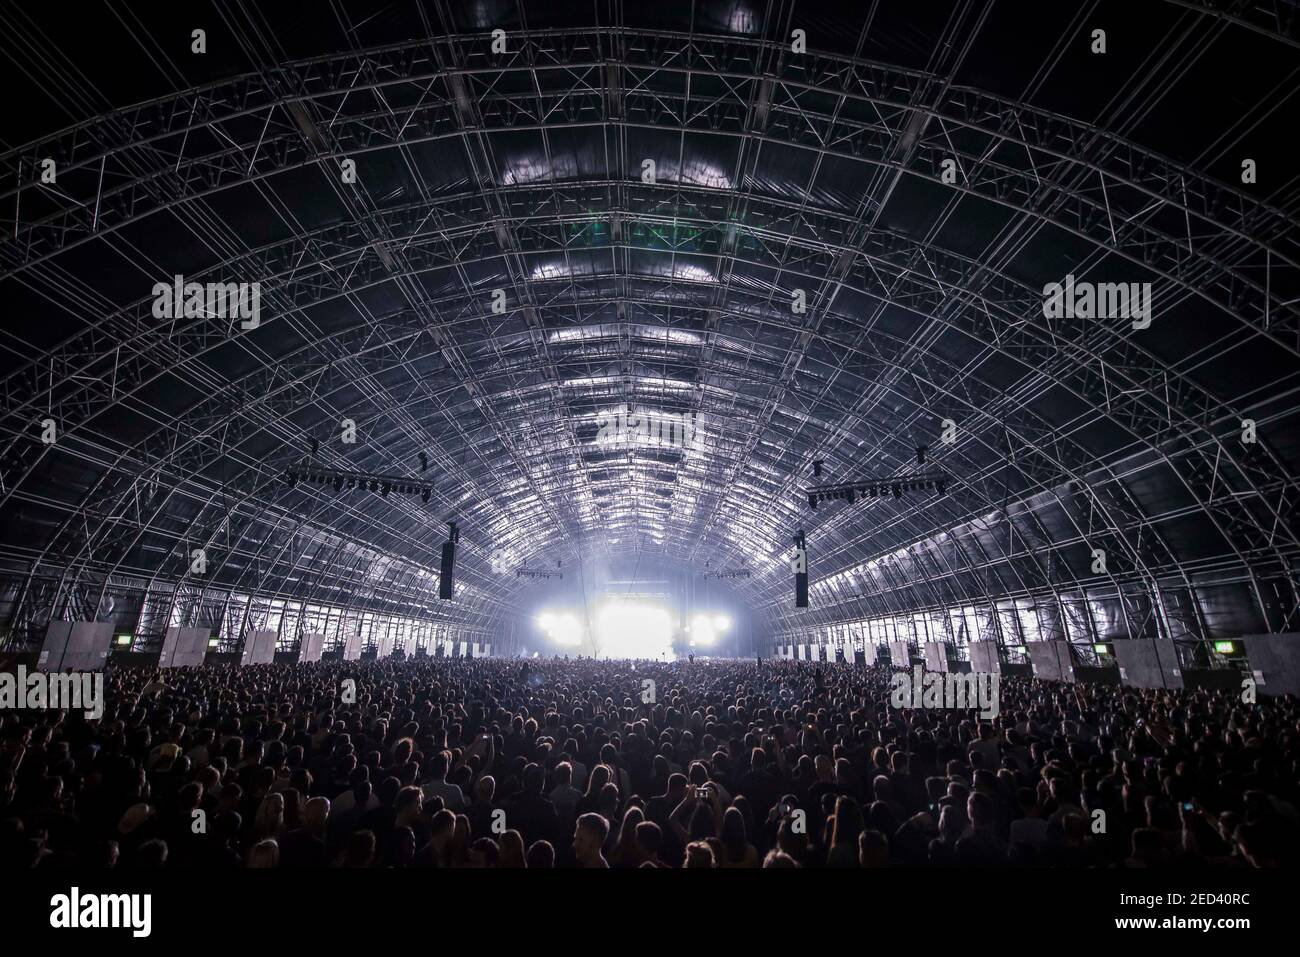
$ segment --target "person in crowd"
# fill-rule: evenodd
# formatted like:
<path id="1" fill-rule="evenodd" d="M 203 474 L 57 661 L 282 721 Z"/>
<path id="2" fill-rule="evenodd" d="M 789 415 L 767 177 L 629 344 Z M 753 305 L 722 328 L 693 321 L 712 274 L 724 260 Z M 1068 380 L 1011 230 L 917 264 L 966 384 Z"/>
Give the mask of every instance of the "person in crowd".
<path id="1" fill-rule="evenodd" d="M 326 836 L 330 811 L 330 800 L 320 796 L 309 799 L 306 806 L 301 827 L 286 832 L 280 840 L 280 866 L 288 868 L 321 868 L 328 862 Z"/>
<path id="2" fill-rule="evenodd" d="M 509 826 L 519 830 L 527 844 L 542 840 L 553 842 L 558 838 L 558 815 L 554 805 L 544 794 L 546 780 L 543 766 L 530 762 L 524 768 L 522 778 L 522 791 L 507 804 L 505 818 Z"/>
<path id="3" fill-rule="evenodd" d="M 275 840 L 271 839 L 258 841 L 250 850 L 247 867 L 252 868 L 275 868 L 279 866 L 280 856 L 279 846 Z"/>
<path id="4" fill-rule="evenodd" d="M 713 849 L 707 841 L 697 841 L 688 844 L 685 850 L 684 868 L 712 868 L 717 867 Z"/>
<path id="5" fill-rule="evenodd" d="M 827 867 L 857 867 L 859 863 L 859 840 L 863 830 L 861 807 L 851 796 L 843 795 L 836 800 L 834 814 L 830 821 L 831 827 L 829 846 L 827 850 L 826 863 Z"/>
<path id="6" fill-rule="evenodd" d="M 377 843 L 375 835 L 372 831 L 364 829 L 351 834 L 345 850 L 338 863 L 340 867 L 352 869 L 363 869 L 372 867 L 375 860 Z"/>
<path id="7" fill-rule="evenodd" d="M 611 832 L 609 841 L 610 847 L 608 858 L 612 867 L 619 868 L 638 867 L 642 861 L 641 852 L 636 840 L 636 828 L 644 822 L 644 813 L 639 806 L 632 805 L 627 808 L 616 832 Z"/>
<path id="8" fill-rule="evenodd" d="M 779 850 L 773 849 L 766 854 L 762 863 L 762 868 L 798 868 L 802 866 L 793 858 Z"/>
<path id="9" fill-rule="evenodd" d="M 744 815 L 737 807 L 733 806 L 726 809 L 723 816 L 723 824 L 720 838 L 722 845 L 722 855 L 718 863 L 719 868 L 753 868 L 759 866 L 760 861 L 756 848 L 748 841 Z"/>
<path id="10" fill-rule="evenodd" d="M 526 859 L 526 867 L 534 869 L 554 869 L 556 861 L 555 848 L 547 841 L 538 841 L 529 847 Z"/>
<path id="11" fill-rule="evenodd" d="M 504 832 L 499 839 L 499 855 L 496 867 L 501 868 L 523 868 L 527 867 L 524 839 L 518 830 L 511 829 Z M 548 842 L 535 842 L 544 844 Z"/>
<path id="12" fill-rule="evenodd" d="M 579 867 L 588 868 L 608 868 L 609 864 L 602 851 L 609 833 L 609 825 L 605 817 L 590 811 L 578 818 L 575 827 L 573 842 L 574 855 Z"/>
<path id="13" fill-rule="evenodd" d="M 253 836 L 254 840 L 276 839 L 285 831 L 284 814 L 285 802 L 283 794 L 271 793 L 263 797 L 256 814 Z"/>
<path id="14" fill-rule="evenodd" d="M 566 760 L 557 764 L 552 773 L 553 787 L 547 796 L 556 809 L 560 831 L 568 833 L 576 819 L 578 802 L 583 798 L 583 793 L 573 786 L 574 770 L 572 763 Z"/>
<path id="15" fill-rule="evenodd" d="M 458 785 L 447 780 L 448 774 L 453 757 L 450 751 L 443 750 L 434 754 L 430 766 L 430 777 L 423 787 L 425 801 L 437 797 L 441 798 L 445 807 L 455 812 L 461 812 L 467 805 L 462 790 Z"/>

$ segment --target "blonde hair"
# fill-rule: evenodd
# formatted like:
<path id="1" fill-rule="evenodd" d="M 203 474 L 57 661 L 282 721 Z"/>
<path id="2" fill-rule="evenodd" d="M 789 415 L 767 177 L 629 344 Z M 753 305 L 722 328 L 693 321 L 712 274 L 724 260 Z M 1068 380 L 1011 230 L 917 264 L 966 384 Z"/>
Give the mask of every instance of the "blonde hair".
<path id="1" fill-rule="evenodd" d="M 258 809 L 255 820 L 254 833 L 259 839 L 274 838 L 283 827 L 285 802 L 283 795 L 278 792 L 271 792 L 264 797 Z"/>
<path id="2" fill-rule="evenodd" d="M 248 853 L 248 868 L 274 868 L 279 866 L 279 849 L 277 841 L 273 839 L 264 839 L 255 844 Z"/>
<path id="3" fill-rule="evenodd" d="M 706 841 L 695 841 L 686 846 L 683 868 L 716 868 L 716 860 L 713 849 Z"/>

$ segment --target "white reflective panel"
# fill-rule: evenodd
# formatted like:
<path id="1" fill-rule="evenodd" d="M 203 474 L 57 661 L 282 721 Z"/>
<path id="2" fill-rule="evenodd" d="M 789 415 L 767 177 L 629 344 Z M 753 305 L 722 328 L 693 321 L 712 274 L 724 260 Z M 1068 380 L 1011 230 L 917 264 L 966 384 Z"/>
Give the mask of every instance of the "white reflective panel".
<path id="1" fill-rule="evenodd" d="M 532 280 L 551 280 L 565 278 L 572 274 L 571 268 L 562 261 L 538 263 L 532 269 L 531 276 Z"/>

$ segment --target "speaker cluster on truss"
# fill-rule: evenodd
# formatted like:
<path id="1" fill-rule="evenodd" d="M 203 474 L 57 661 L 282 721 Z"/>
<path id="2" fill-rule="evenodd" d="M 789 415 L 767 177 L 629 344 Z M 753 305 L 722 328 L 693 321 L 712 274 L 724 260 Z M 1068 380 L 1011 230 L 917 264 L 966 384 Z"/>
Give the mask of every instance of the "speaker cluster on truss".
<path id="1" fill-rule="evenodd" d="M 866 479 L 853 482 L 814 487 L 808 490 L 808 505 L 815 510 L 821 502 L 844 500 L 852 504 L 860 498 L 902 498 L 904 494 L 920 491 L 934 491 L 941 495 L 946 493 L 948 478 L 944 473 L 932 472 L 886 478 Z"/>

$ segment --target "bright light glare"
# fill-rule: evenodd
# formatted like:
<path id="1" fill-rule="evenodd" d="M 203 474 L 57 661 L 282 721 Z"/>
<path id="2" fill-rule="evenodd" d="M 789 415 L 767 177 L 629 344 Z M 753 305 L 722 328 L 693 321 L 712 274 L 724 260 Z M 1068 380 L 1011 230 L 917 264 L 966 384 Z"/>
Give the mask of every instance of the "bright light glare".
<path id="1" fill-rule="evenodd" d="M 695 615 L 692 620 L 690 630 L 693 642 L 703 645 L 711 644 L 715 638 L 715 622 L 707 615 Z"/>
<path id="2" fill-rule="evenodd" d="M 556 642 L 563 645 L 576 645 L 581 642 L 582 634 L 581 622 L 571 613 L 554 614 L 547 612 L 537 616 L 536 622 L 539 628 L 549 637 Z"/>
<path id="3" fill-rule="evenodd" d="M 604 605 L 599 613 L 597 625 L 599 639 L 598 656 L 602 658 L 642 658 L 671 660 L 675 657 L 672 651 L 672 620 L 667 610 L 661 606 L 639 603 L 613 602 Z"/>
<path id="4" fill-rule="evenodd" d="M 724 615 L 719 615 L 714 618 L 714 626 L 717 632 L 722 632 L 728 630 L 731 626 L 731 622 L 728 616 Z"/>

